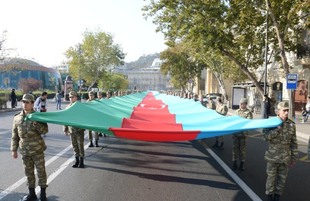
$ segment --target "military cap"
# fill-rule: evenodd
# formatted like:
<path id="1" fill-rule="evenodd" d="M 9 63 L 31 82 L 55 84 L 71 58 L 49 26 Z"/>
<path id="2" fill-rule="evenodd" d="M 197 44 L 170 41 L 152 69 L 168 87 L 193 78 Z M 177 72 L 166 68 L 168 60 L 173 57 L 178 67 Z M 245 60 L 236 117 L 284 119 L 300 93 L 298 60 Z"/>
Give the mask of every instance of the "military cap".
<path id="1" fill-rule="evenodd" d="M 289 103 L 287 102 L 282 102 L 278 103 L 278 107 L 277 105 L 278 109 L 279 110 L 284 110 L 289 109 Z"/>
<path id="2" fill-rule="evenodd" d="M 94 95 L 94 92 L 93 91 L 89 91 L 88 94 L 90 95 Z"/>
<path id="3" fill-rule="evenodd" d="M 34 96 L 31 94 L 24 94 L 22 98 L 22 101 L 33 102 L 34 100 Z"/>
<path id="4" fill-rule="evenodd" d="M 241 98 L 240 100 L 240 104 L 243 103 L 247 104 L 247 99 L 245 98 Z"/>
<path id="5" fill-rule="evenodd" d="M 77 93 L 74 91 L 72 91 L 69 93 L 69 97 L 77 97 Z"/>

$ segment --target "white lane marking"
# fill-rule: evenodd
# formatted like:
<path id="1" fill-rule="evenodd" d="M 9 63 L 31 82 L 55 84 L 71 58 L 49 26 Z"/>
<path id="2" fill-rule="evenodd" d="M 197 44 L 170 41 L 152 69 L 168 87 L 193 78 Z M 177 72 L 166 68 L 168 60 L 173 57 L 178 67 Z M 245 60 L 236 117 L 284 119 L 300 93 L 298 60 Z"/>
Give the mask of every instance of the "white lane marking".
<path id="1" fill-rule="evenodd" d="M 0 192 L 0 200 L 2 200 L 2 199 L 13 191 L 27 181 L 25 175 L 24 177 L 6 189 L 4 191 Z M 72 145 L 69 146 L 51 158 L 47 161 L 46 161 L 45 165 L 47 166 L 56 160 L 61 156 L 72 148 Z M 71 160 L 72 161 L 74 157 L 71 157 L 70 159 L 65 162 L 66 163 Z M 85 145 L 85 147 L 89 147 L 87 146 Z"/>
<path id="2" fill-rule="evenodd" d="M 206 149 L 208 152 L 218 163 L 230 176 L 243 190 L 252 200 L 257 201 L 262 201 L 261 198 L 256 195 L 252 190 L 252 189 L 245 184 L 230 168 L 213 152 L 210 148 L 206 148 Z"/>
<path id="3" fill-rule="evenodd" d="M 308 143 L 310 136 L 310 135 L 309 135 L 296 131 L 296 133 L 298 140 L 302 141 L 306 143 Z"/>
<path id="4" fill-rule="evenodd" d="M 47 185 L 51 182 L 59 175 L 60 175 L 60 173 L 66 169 L 70 163 L 71 163 L 75 160 L 75 156 L 74 155 L 65 162 L 61 165 L 60 166 L 60 167 L 49 176 L 47 180 Z M 37 193 L 38 194 L 39 194 L 41 189 L 40 190 L 40 186 L 37 186 L 35 190 Z M 84 147 L 84 150 L 87 150 L 88 146 L 88 145 L 87 143 Z"/>

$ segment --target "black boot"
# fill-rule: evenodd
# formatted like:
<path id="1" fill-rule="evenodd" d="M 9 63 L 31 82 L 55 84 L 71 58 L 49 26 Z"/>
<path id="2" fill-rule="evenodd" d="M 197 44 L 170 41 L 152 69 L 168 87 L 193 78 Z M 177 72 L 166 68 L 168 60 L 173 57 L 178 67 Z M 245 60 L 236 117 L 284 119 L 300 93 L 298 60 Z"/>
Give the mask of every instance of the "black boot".
<path id="1" fill-rule="evenodd" d="M 279 201 L 280 195 L 279 194 L 275 194 L 274 197 L 274 201 Z"/>
<path id="2" fill-rule="evenodd" d="M 99 147 L 98 142 L 98 140 L 95 141 L 95 146 L 98 147 Z"/>
<path id="3" fill-rule="evenodd" d="M 223 145 L 224 147 L 224 143 L 222 141 L 219 147 L 218 146 L 219 150 L 224 150 Z"/>
<path id="4" fill-rule="evenodd" d="M 244 162 L 240 162 L 239 170 L 244 171 Z"/>
<path id="5" fill-rule="evenodd" d="M 75 159 L 75 164 L 71 166 L 74 168 L 77 168 L 79 164 L 80 160 L 79 161 L 79 157 L 76 156 Z"/>
<path id="6" fill-rule="evenodd" d="M 41 187 L 40 200 L 41 201 L 47 201 L 46 192 L 46 188 L 45 187 Z"/>
<path id="7" fill-rule="evenodd" d="M 90 143 L 88 147 L 94 147 L 93 142 L 91 140 Z"/>
<path id="8" fill-rule="evenodd" d="M 273 196 L 272 194 L 268 194 L 267 197 L 267 201 L 274 201 Z"/>
<path id="9" fill-rule="evenodd" d="M 29 188 L 29 194 L 23 197 L 22 201 L 33 201 L 37 200 L 37 197 L 35 193 L 35 188 Z"/>
<path id="10" fill-rule="evenodd" d="M 214 148 L 218 147 L 218 141 L 217 139 L 215 143 L 212 147 Z"/>
<path id="11" fill-rule="evenodd" d="M 238 169 L 237 165 L 237 161 L 233 161 L 232 171 L 233 169 L 234 171 Z"/>
<path id="12" fill-rule="evenodd" d="M 80 157 L 80 162 L 78 166 L 80 168 L 84 168 L 84 158 L 82 157 Z"/>

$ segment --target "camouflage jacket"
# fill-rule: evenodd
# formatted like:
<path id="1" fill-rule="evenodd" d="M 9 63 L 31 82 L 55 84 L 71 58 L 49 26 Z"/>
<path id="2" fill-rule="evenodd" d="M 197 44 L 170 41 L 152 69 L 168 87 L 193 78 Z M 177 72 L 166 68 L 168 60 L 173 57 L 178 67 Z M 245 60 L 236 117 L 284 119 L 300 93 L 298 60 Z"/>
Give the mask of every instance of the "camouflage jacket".
<path id="1" fill-rule="evenodd" d="M 85 129 L 82 129 L 77 127 L 69 126 L 65 125 L 64 127 L 63 125 L 63 131 L 67 133 L 74 134 L 72 133 L 76 134 L 80 134 L 84 135 L 84 133 Z M 70 103 L 66 108 L 70 107 L 72 104 Z"/>
<path id="2" fill-rule="evenodd" d="M 27 115 L 23 111 L 15 115 L 13 122 L 12 130 L 11 147 L 11 151 L 17 151 L 19 147 L 21 155 L 30 155 L 37 154 L 41 153 L 45 151 L 46 147 L 45 143 L 41 135 L 47 133 L 48 131 L 48 126 L 47 124 L 29 120 L 30 119 L 25 119 Z"/>
<path id="3" fill-rule="evenodd" d="M 298 148 L 296 134 L 296 127 L 294 121 L 288 119 L 282 123 L 281 128 L 265 129 L 263 129 L 264 139 L 269 142 L 269 149 L 266 151 L 265 156 L 265 160 L 270 162 L 281 163 L 289 164 L 292 161 L 296 161 L 298 152 Z"/>
<path id="4" fill-rule="evenodd" d="M 235 111 L 235 115 L 237 115 L 244 118 L 249 119 L 253 119 L 253 115 L 251 111 L 247 108 L 243 110 L 239 108 L 239 109 Z M 241 137 L 246 137 L 248 135 L 248 131 L 244 131 L 242 132 L 234 133 L 234 136 Z"/>
<path id="5" fill-rule="evenodd" d="M 228 107 L 226 105 L 222 104 L 218 104 L 216 108 L 216 112 L 217 112 L 222 115 L 227 115 L 228 111 Z"/>

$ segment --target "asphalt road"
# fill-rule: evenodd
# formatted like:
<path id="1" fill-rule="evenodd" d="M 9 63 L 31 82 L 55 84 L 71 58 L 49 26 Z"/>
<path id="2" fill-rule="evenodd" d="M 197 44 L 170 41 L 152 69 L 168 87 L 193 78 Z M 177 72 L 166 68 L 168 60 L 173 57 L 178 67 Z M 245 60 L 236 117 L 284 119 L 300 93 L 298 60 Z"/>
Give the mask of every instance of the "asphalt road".
<path id="1" fill-rule="evenodd" d="M 84 169 L 72 169 L 73 154 L 69 138 L 62 133 L 62 126 L 49 124 L 49 132 L 45 139 L 47 145 L 46 156 L 46 162 L 49 186 L 47 190 L 48 201 L 84 201 L 88 200 L 97 201 L 105 200 L 110 201 L 140 201 L 149 200 L 177 201 L 208 200 L 213 201 L 232 200 L 236 201 L 259 200 L 266 200 L 264 195 L 266 175 L 265 170 L 266 164 L 263 158 L 267 145 L 260 137 L 258 132 L 248 139 L 246 168 L 244 172 L 230 170 L 231 162 L 231 136 L 225 136 L 225 149 L 220 151 L 211 147 L 215 140 L 211 138 L 205 141 L 181 142 L 166 143 L 131 141 L 112 137 L 100 138 L 100 148 L 88 148 L 85 134 L 86 156 Z M 27 193 L 21 159 L 13 159 L 9 150 L 11 133 L 11 128 L 14 112 L 0 113 L 1 120 L 0 135 L 0 156 L 1 160 L 0 201 L 13 201 L 18 200 Z M 282 201 L 299 201 L 310 200 L 310 192 L 308 187 L 310 182 L 309 163 L 302 160 L 297 162 L 296 166 L 290 170 Z M 300 158 L 304 158 L 307 149 L 305 142 L 300 141 Z M 55 110 L 55 103 L 49 102 L 48 111 Z"/>

